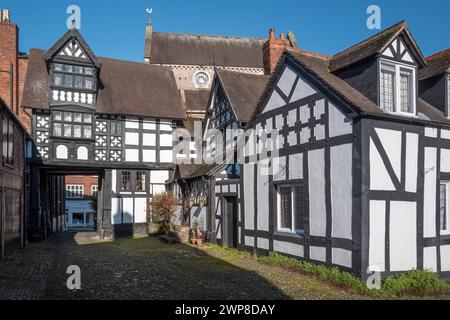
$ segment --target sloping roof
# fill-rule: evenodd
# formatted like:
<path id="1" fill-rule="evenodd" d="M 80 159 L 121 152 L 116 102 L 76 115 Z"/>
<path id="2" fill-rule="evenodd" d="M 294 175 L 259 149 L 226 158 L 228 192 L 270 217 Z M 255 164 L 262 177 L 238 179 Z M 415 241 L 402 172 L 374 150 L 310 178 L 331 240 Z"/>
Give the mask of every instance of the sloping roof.
<path id="1" fill-rule="evenodd" d="M 442 74 L 446 72 L 450 72 L 450 48 L 443 51 L 435 54 L 427 58 L 428 66 L 419 71 L 419 79 L 422 80 L 432 77 L 436 75 Z"/>
<path id="2" fill-rule="evenodd" d="M 224 87 L 226 93 L 234 110 L 238 121 L 243 122 L 249 122 L 259 99 L 264 91 L 271 76 L 240 73 L 222 70 L 216 70 L 218 76 Z"/>
<path id="3" fill-rule="evenodd" d="M 197 35 L 170 33 L 164 33 L 154 32 L 151 41 L 146 41 L 146 45 L 145 52 L 151 64 L 187 65 L 191 65 L 214 66 L 212 65 L 235 67 L 263 68 L 263 53 L 262 48 L 266 39 L 201 35 Z"/>
<path id="4" fill-rule="evenodd" d="M 207 108 L 210 92 L 210 90 L 185 90 L 184 95 L 185 93 L 185 101 L 186 109 L 191 110 L 198 110 L 205 111 Z"/>
<path id="5" fill-rule="evenodd" d="M 102 65 L 100 73 L 96 112 L 105 114 L 142 116 L 149 117 L 156 117 L 170 119 L 184 119 L 185 115 L 180 95 L 173 74 L 168 68 L 140 63 L 123 61 L 106 58 L 98 58 Z M 30 54 L 22 106 L 30 108 L 49 109 L 49 78 L 43 50 L 31 49 Z"/>
<path id="6" fill-rule="evenodd" d="M 419 59 L 419 64 L 421 60 L 424 67 L 426 64 L 425 59 L 416 44 L 408 29 L 405 21 L 401 21 L 393 26 L 359 43 L 335 55 L 330 61 L 330 71 L 334 72 L 348 66 L 377 54 L 382 53 L 387 46 L 398 36 L 403 32 L 405 32 L 413 47 L 415 52 L 415 56 Z"/>

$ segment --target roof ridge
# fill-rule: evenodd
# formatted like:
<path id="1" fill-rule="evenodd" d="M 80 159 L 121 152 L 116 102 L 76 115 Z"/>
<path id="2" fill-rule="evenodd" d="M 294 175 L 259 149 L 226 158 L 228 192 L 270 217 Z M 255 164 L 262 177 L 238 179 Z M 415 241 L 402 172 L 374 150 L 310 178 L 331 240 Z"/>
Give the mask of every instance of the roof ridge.
<path id="1" fill-rule="evenodd" d="M 313 58 L 317 58 L 323 60 L 327 62 L 329 62 L 329 60 L 333 58 L 333 55 L 327 55 L 321 54 L 314 52 L 301 49 L 288 47 L 286 50 L 289 51 L 299 54 L 304 54 L 302 55 L 308 56 Z"/>
<path id="2" fill-rule="evenodd" d="M 406 22 L 405 20 L 401 20 L 401 21 L 390 27 L 370 37 L 365 39 L 354 45 L 334 55 L 333 58 L 336 58 L 341 55 L 345 53 L 347 53 L 357 48 L 374 39 L 384 34 L 401 25 L 403 25 L 402 28 L 406 27 Z"/>
<path id="3" fill-rule="evenodd" d="M 450 54 L 450 48 L 446 49 L 445 49 L 430 56 L 426 58 L 427 61 L 431 61 L 437 59 L 435 58 L 439 58 L 444 55 Z"/>
<path id="4" fill-rule="evenodd" d="M 251 40 L 262 41 L 266 41 L 269 39 L 265 38 L 252 37 L 236 36 L 225 36 L 219 35 L 199 34 L 180 33 L 174 32 L 154 32 L 154 34 L 159 34 L 177 36 L 199 37 L 208 38 L 222 39 L 237 40 Z"/>

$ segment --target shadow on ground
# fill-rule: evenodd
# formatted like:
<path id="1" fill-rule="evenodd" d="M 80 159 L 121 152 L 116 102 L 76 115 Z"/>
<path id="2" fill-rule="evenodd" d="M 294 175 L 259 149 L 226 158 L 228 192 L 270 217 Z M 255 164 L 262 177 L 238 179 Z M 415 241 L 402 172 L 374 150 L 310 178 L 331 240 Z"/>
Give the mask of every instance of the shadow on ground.
<path id="1" fill-rule="evenodd" d="M 177 300 L 220 299 L 230 300 L 255 299 L 261 300 L 280 299 L 288 299 L 289 297 L 256 272 L 245 270 L 223 260 L 212 256 L 194 247 L 180 244 L 170 245 L 161 243 L 157 238 L 121 239 L 111 242 L 99 242 L 93 233 L 67 233 L 54 236 L 39 246 L 54 253 L 53 263 L 47 274 L 46 287 L 42 299 L 133 299 L 158 300 L 173 299 Z M 67 267 L 72 265 L 80 266 L 81 272 L 81 290 L 71 291 L 67 289 L 66 282 L 69 275 L 66 274 Z"/>

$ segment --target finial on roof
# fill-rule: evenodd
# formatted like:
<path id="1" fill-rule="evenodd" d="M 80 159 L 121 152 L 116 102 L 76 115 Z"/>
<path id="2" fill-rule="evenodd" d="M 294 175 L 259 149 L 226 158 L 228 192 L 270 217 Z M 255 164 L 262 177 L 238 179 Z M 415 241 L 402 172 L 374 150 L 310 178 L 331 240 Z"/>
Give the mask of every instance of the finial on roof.
<path id="1" fill-rule="evenodd" d="M 148 16 L 148 20 L 147 24 L 150 24 L 151 26 L 151 16 L 153 12 L 153 8 L 147 8 L 146 11 Z"/>

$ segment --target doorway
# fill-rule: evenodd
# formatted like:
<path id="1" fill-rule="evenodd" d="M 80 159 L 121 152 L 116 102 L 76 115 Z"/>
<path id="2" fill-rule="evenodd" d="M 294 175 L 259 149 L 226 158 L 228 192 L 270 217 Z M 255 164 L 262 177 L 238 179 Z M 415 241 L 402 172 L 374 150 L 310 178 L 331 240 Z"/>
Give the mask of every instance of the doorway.
<path id="1" fill-rule="evenodd" d="M 237 197 L 225 197 L 224 200 L 225 210 L 225 214 L 224 218 L 225 218 L 224 224 L 225 245 L 230 248 L 238 248 L 238 214 Z"/>

